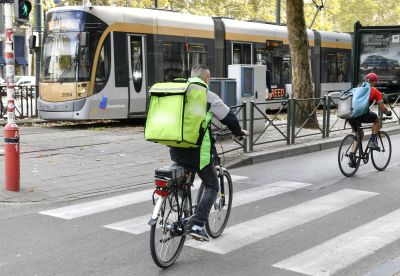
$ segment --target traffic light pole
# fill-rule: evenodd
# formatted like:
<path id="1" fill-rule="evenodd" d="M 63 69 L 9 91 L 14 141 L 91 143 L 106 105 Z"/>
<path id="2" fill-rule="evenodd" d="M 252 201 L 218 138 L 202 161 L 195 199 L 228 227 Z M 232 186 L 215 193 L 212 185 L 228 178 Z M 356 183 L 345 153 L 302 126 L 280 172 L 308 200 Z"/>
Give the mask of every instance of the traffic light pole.
<path id="1" fill-rule="evenodd" d="M 42 0 L 34 0 L 34 23 L 35 21 L 34 30 L 34 34 L 38 34 L 37 35 L 35 43 L 40 46 L 36 47 L 34 47 L 35 51 L 35 82 L 37 86 L 36 89 L 36 95 L 40 94 L 38 83 L 39 85 L 40 72 L 41 60 L 40 62 L 41 56 L 41 49 L 42 27 Z"/>
<path id="2" fill-rule="evenodd" d="M 6 74 L 7 96 L 7 123 L 4 129 L 4 148 L 5 170 L 5 180 L 6 190 L 17 192 L 20 190 L 20 158 L 19 135 L 19 129 L 15 122 L 15 106 L 14 97 L 15 93 L 14 86 L 15 66 L 13 32 L 13 3 L 8 1 L 4 3 L 5 31 L 5 36 L 4 55 L 6 63 Z"/>

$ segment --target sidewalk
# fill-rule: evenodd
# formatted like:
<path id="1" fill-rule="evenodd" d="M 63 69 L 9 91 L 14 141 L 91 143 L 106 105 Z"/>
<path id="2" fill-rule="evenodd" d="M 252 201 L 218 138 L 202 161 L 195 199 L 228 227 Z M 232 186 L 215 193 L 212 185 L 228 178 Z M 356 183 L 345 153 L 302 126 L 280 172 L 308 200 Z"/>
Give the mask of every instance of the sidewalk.
<path id="1" fill-rule="evenodd" d="M 9 203 L 23 203 L 65 201 L 89 197 L 132 189 L 139 189 L 146 185 L 151 184 L 154 170 L 159 167 L 171 164 L 167 147 L 158 144 L 145 141 L 143 136 L 143 126 L 137 126 L 121 123 L 76 125 L 72 124 L 63 124 L 57 127 L 53 124 L 43 123 L 31 126 L 25 126 L 18 122 L 20 126 L 21 169 L 20 192 L 16 193 L 5 191 L 4 165 L 0 165 L 0 197 L 0 204 Z M 321 150 L 338 146 L 343 137 L 349 130 L 334 132 L 331 137 L 322 139 L 320 134 L 296 139 L 296 144 L 287 146 L 285 141 L 277 142 L 255 146 L 253 152 L 243 154 L 241 150 L 235 151 L 226 155 L 225 167 L 232 168 Z M 391 134 L 400 132 L 400 126 L 396 124 L 391 126 L 385 126 L 385 130 Z M 278 134 L 272 131 L 263 135 L 261 140 L 276 139 Z M 238 146 L 231 140 L 225 140 L 222 144 L 225 150 Z M 0 163 L 4 164 L 3 148 L 0 148 Z"/>

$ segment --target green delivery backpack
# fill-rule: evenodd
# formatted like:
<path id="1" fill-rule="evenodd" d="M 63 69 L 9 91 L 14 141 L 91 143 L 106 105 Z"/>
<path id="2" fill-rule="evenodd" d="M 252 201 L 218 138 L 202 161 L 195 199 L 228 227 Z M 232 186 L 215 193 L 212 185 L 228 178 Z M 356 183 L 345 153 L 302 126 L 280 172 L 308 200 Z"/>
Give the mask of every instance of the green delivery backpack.
<path id="1" fill-rule="evenodd" d="M 145 129 L 145 139 L 151 141 L 173 147 L 188 148 L 200 146 L 207 127 L 206 119 L 207 107 L 207 85 L 198 78 L 193 78 L 188 81 L 182 80 L 172 82 L 156 83 L 150 89 L 150 99 Z"/>

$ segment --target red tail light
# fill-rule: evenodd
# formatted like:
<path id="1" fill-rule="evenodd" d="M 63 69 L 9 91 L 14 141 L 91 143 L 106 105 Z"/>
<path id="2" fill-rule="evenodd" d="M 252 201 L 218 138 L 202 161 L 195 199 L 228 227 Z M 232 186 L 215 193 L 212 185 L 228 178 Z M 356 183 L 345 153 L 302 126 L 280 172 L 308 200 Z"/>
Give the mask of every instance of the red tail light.
<path id="1" fill-rule="evenodd" d="M 157 179 L 155 181 L 155 185 L 158 187 L 163 187 L 163 188 L 168 186 L 168 181 Z"/>
<path id="2" fill-rule="evenodd" d="M 156 189 L 155 191 L 155 195 L 156 194 L 160 196 L 165 197 L 168 195 L 168 191 Z"/>

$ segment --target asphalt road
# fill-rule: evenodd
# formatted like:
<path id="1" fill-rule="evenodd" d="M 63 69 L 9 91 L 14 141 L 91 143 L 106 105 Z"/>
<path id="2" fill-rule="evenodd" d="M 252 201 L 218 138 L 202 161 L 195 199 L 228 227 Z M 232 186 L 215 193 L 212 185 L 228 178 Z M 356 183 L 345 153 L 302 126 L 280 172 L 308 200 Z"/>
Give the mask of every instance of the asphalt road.
<path id="1" fill-rule="evenodd" d="M 142 223 L 140 217 L 148 218 L 153 206 L 146 191 L 135 190 L 121 194 L 63 203 L 18 205 L 4 205 L 0 207 L 0 275 L 189 275 L 263 275 L 361 275 L 373 271 L 383 272 L 376 275 L 394 275 L 393 271 L 400 268 L 400 263 L 394 263 L 389 273 L 386 264 L 400 255 L 400 140 L 400 134 L 392 137 L 393 152 L 391 163 L 385 171 L 377 172 L 370 163 L 360 168 L 355 177 L 347 178 L 341 175 L 337 163 L 337 148 L 231 170 L 231 174 L 235 176 L 234 189 L 234 201 L 238 206 L 233 208 L 230 220 L 222 237 L 209 243 L 191 241 L 185 246 L 179 259 L 170 269 L 163 270 L 154 265 L 150 255 L 148 228 L 131 228 Z M 137 219 L 135 223 L 125 220 Z"/>

